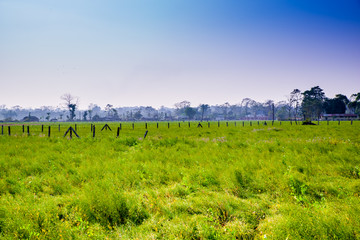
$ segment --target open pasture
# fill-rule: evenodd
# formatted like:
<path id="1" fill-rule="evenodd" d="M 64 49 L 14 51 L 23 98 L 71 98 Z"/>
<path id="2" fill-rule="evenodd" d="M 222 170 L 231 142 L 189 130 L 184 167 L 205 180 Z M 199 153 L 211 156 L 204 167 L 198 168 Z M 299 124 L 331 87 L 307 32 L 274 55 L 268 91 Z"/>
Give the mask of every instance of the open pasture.
<path id="1" fill-rule="evenodd" d="M 61 123 L 59 132 L 58 124 L 51 124 L 51 136 L 48 137 L 48 125 L 31 125 L 29 136 L 22 125 L 11 126 L 11 136 L 8 136 L 8 126 L 4 126 L 4 134 L 0 136 L 0 238 L 50 239 L 210 239 L 360 239 L 360 122 L 354 121 L 352 125 L 348 122 L 320 122 L 320 126 L 308 126 L 287 122 L 268 122 L 266 126 L 255 122 L 235 123 L 229 121 L 228 126 L 224 123 L 211 122 L 209 127 L 205 121 L 202 128 L 196 128 L 198 122 L 192 122 L 189 128 L 188 122 L 171 122 L 169 127 L 167 122 L 155 123 L 137 123 L 123 123 L 117 138 L 118 123 L 108 123 L 112 130 L 101 130 L 105 123 L 95 123 L 96 134 L 94 139 L 90 124 L 77 123 L 78 140 L 74 135 L 72 140 L 63 136 L 68 127 L 75 124 Z M 148 133 L 144 140 L 146 129 Z"/>

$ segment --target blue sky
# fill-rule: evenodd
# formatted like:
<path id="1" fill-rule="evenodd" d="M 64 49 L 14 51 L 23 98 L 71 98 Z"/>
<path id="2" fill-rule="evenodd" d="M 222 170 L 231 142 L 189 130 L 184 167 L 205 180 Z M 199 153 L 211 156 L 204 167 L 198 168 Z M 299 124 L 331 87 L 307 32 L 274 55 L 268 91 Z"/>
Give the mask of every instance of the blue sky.
<path id="1" fill-rule="evenodd" d="M 349 95 L 360 91 L 360 0 L 271 0 L 97 0 L 30 0 L 0 0 L 0 80 L 1 86 L 0 103 L 9 106 L 20 105 L 25 107 L 56 106 L 61 103 L 60 96 L 65 93 L 70 93 L 80 98 L 80 108 L 86 109 L 89 103 L 95 103 L 103 107 L 109 103 L 115 106 L 171 106 L 178 101 L 187 100 L 195 106 L 201 103 L 220 104 L 227 102 L 234 104 L 247 97 L 260 101 L 271 99 L 276 101 L 285 100 L 287 95 L 296 87 L 303 91 L 319 84 L 329 98 L 338 93 Z"/>

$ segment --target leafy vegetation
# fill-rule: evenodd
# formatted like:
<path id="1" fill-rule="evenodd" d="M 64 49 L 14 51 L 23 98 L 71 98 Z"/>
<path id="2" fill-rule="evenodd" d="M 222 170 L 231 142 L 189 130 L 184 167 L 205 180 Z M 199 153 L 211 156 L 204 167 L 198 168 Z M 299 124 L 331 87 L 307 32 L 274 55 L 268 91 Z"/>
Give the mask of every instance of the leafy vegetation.
<path id="1" fill-rule="evenodd" d="M 360 112 L 360 92 L 353 94 L 348 98 L 345 94 L 336 94 L 334 98 L 329 98 L 325 96 L 325 92 L 318 85 L 310 89 L 303 92 L 299 89 L 295 89 L 286 97 L 286 101 L 275 102 L 271 99 L 264 102 L 258 102 L 250 98 L 246 98 L 242 99 L 241 103 L 233 104 L 226 102 L 219 105 L 215 105 L 201 104 L 197 107 L 191 107 L 191 103 L 185 100 L 174 104 L 175 109 L 163 106 L 157 109 L 150 106 L 130 107 L 115 107 L 111 104 L 107 104 L 103 110 L 100 106 L 91 103 L 86 111 L 85 109 L 79 110 L 78 107 L 79 98 L 68 93 L 61 96 L 62 103 L 62 107 L 43 106 L 35 109 L 25 109 L 18 105 L 11 108 L 6 107 L 6 105 L 0 105 L 0 113 L 4 118 L 1 122 L 39 122 L 68 122 L 81 121 L 86 122 L 91 121 L 95 122 L 134 121 L 178 121 L 193 120 L 206 121 L 223 120 L 227 121 L 234 120 L 277 120 L 281 121 L 286 120 L 290 121 L 303 120 L 343 120 L 358 119 Z"/>
<path id="2" fill-rule="evenodd" d="M 6 239 L 22 238 L 27 239 L 120 239 L 334 239 L 360 239 L 360 138 L 360 122 L 342 122 L 340 126 L 335 122 L 321 122 L 319 126 L 304 126 L 288 122 L 269 124 L 246 124 L 229 122 L 228 128 L 223 121 L 220 127 L 212 121 L 209 128 L 205 122 L 202 129 L 192 122 L 189 128 L 187 123 L 171 123 L 170 128 L 164 122 L 157 128 L 156 123 L 148 124 L 148 136 L 144 139 L 144 123 L 136 123 L 133 130 L 131 124 L 123 124 L 118 139 L 115 131 L 119 124 L 109 124 L 112 130 L 100 130 L 102 125 L 96 124 L 96 138 L 92 137 L 90 124 L 77 124 L 77 130 L 81 138 L 68 139 L 62 137 L 67 127 L 62 125 L 59 133 L 56 125 L 52 126 L 52 135 L 49 139 L 41 130 L 41 126 L 31 126 L 31 136 L 22 133 L 21 126 L 12 126 L 12 136 L 0 135 L 0 237 Z"/>

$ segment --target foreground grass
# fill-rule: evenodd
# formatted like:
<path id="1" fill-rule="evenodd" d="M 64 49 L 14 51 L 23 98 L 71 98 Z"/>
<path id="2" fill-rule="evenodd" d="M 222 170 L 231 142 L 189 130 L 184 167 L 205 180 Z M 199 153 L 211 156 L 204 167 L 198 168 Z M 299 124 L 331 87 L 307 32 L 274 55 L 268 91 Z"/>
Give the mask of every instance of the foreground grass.
<path id="1" fill-rule="evenodd" d="M 147 139 L 142 139 L 144 128 L 123 129 L 118 139 L 104 133 L 95 139 L 91 138 L 90 125 L 80 125 L 81 139 L 70 140 L 59 137 L 46 138 L 41 133 L 28 137 L 20 134 L 13 136 L 0 136 L 0 237 L 6 239 L 22 238 L 29 239 L 105 239 L 261 239 L 360 239 L 360 137 L 360 122 L 354 124 L 306 126 L 284 124 L 275 126 L 238 126 L 202 128 L 163 128 L 150 127 Z"/>

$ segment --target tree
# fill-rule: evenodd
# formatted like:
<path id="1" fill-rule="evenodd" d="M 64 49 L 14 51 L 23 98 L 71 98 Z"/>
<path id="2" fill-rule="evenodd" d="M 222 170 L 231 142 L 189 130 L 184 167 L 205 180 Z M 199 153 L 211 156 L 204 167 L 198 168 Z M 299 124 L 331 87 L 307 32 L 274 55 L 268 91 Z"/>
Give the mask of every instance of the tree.
<path id="1" fill-rule="evenodd" d="M 152 108 L 154 107 L 148 106 L 146 107 L 144 107 L 146 108 L 142 110 L 144 110 L 144 114 L 147 118 L 151 119 L 152 118 L 156 118 L 157 113 L 156 109 Z"/>
<path id="2" fill-rule="evenodd" d="M 259 103 L 254 100 L 252 100 L 249 105 L 251 110 L 252 110 L 253 114 L 253 117 L 256 119 L 258 113 L 261 108 L 262 107 L 260 103 Z"/>
<path id="3" fill-rule="evenodd" d="M 88 109 L 90 110 L 87 110 L 89 117 L 90 122 L 92 119 L 92 114 L 93 110 L 92 109 Z"/>
<path id="4" fill-rule="evenodd" d="M 294 89 L 290 94 L 292 100 L 295 106 L 294 105 L 295 113 L 295 119 L 297 119 L 299 113 L 299 109 L 301 105 L 300 104 L 302 100 L 302 95 L 300 90 L 298 89 Z"/>
<path id="5" fill-rule="evenodd" d="M 207 104 L 200 104 L 199 107 L 201 111 L 201 121 L 203 121 L 204 113 L 205 115 L 206 111 L 211 107 Z"/>
<path id="6" fill-rule="evenodd" d="M 105 111 L 107 112 L 107 116 L 110 117 L 112 117 L 112 112 L 113 114 L 112 108 L 113 110 L 113 105 L 109 104 L 108 103 L 105 107 Z"/>
<path id="7" fill-rule="evenodd" d="M 247 117 L 249 113 L 249 107 L 252 106 L 255 101 L 249 98 L 244 98 L 241 103 L 241 106 L 244 108 L 245 112 L 245 117 Z"/>
<path id="8" fill-rule="evenodd" d="M 17 113 L 16 112 L 12 110 L 8 110 L 8 111 L 2 113 L 3 117 L 4 115 L 5 120 L 10 121 L 12 121 L 14 116 L 15 118 L 17 115 Z"/>
<path id="9" fill-rule="evenodd" d="M 225 103 L 221 105 L 220 104 L 221 111 L 222 109 L 222 113 L 223 115 L 225 120 L 229 119 L 228 118 L 228 110 L 230 106 L 231 105 L 227 102 Z"/>
<path id="10" fill-rule="evenodd" d="M 241 114 L 241 105 L 239 104 L 235 104 L 230 106 L 230 111 L 228 112 L 229 118 L 234 119 L 236 120 Z"/>
<path id="11" fill-rule="evenodd" d="M 190 102 L 185 100 L 186 101 L 178 102 L 180 103 L 175 103 L 174 105 L 176 109 L 175 111 L 178 116 L 181 117 L 181 115 L 185 115 L 187 116 L 186 112 L 185 114 L 185 109 L 190 107 Z"/>
<path id="12" fill-rule="evenodd" d="M 276 106 L 276 118 L 279 120 L 285 120 L 288 114 L 287 107 L 287 103 L 284 101 L 279 101 L 281 102 L 277 102 L 275 108 Z"/>
<path id="13" fill-rule="evenodd" d="M 83 116 L 83 121 L 87 121 L 87 119 L 88 111 L 84 111 Z"/>
<path id="14" fill-rule="evenodd" d="M 270 120 L 270 118 L 274 121 L 275 116 L 274 109 L 274 101 L 272 100 L 266 100 L 264 104 L 265 110 L 268 117 Z"/>
<path id="15" fill-rule="evenodd" d="M 360 113 L 360 92 L 356 93 L 358 94 L 352 94 L 349 102 L 348 105 L 352 112 L 358 114 Z"/>
<path id="16" fill-rule="evenodd" d="M 92 120 L 93 117 L 91 116 L 98 114 L 101 110 L 101 109 L 98 105 L 91 103 L 90 103 L 88 107 L 89 119 L 90 120 Z"/>
<path id="17" fill-rule="evenodd" d="M 62 94 L 61 98 L 64 102 L 65 107 L 69 110 L 70 115 L 69 116 L 69 120 L 72 121 L 73 121 L 76 115 L 75 114 L 76 109 L 78 104 L 78 98 L 68 93 L 67 93 L 63 95 Z"/>
<path id="18" fill-rule="evenodd" d="M 325 98 L 325 94 L 322 89 L 318 86 L 316 86 L 304 92 L 303 95 L 302 108 L 304 116 L 304 120 L 306 119 L 310 119 L 315 118 L 319 119 L 321 114 L 323 110 L 323 105 Z"/>
<path id="19" fill-rule="evenodd" d="M 112 112 L 113 119 L 119 119 L 118 113 L 116 109 L 114 107 L 112 110 L 113 114 Z"/>
<path id="20" fill-rule="evenodd" d="M 293 118 L 290 116 L 292 115 L 291 113 L 294 109 L 295 111 L 294 116 L 295 120 L 298 116 L 298 112 L 300 104 L 301 98 L 302 100 L 302 95 L 300 90 L 298 89 L 294 89 L 287 98 L 287 105 L 288 117 L 289 119 Z"/>
<path id="21" fill-rule="evenodd" d="M 142 117 L 142 115 L 140 110 L 139 110 L 137 111 L 136 111 L 133 117 L 135 118 L 133 119 L 140 120 Z"/>
<path id="22" fill-rule="evenodd" d="M 324 104 L 324 109 L 327 114 L 345 114 L 347 105 L 349 102 L 348 98 L 344 95 L 340 94 L 338 94 L 332 99 L 325 99 Z"/>
<path id="23" fill-rule="evenodd" d="M 335 96 L 335 100 L 336 99 L 340 100 L 346 105 L 351 101 L 347 98 L 348 97 L 342 94 L 338 94 Z"/>
<path id="24" fill-rule="evenodd" d="M 70 114 L 69 118 L 71 122 L 72 121 L 73 121 L 76 115 L 75 112 L 77 105 L 75 104 L 70 104 L 68 105 Z"/>
<path id="25" fill-rule="evenodd" d="M 185 106 L 184 112 L 187 117 L 188 115 L 189 120 L 193 119 L 193 118 L 197 112 L 197 109 L 196 108 L 188 107 L 190 106 L 186 107 Z"/>
<path id="26" fill-rule="evenodd" d="M 190 102 L 185 100 L 186 101 L 178 102 L 180 103 L 176 103 L 173 105 L 177 108 L 175 109 L 183 109 L 187 107 L 190 107 Z"/>
<path id="27" fill-rule="evenodd" d="M 291 118 L 291 112 L 293 108 L 293 105 L 294 101 L 291 95 L 290 95 L 288 96 L 287 97 L 287 102 L 286 107 L 288 114 L 288 120 L 292 119 Z"/>

